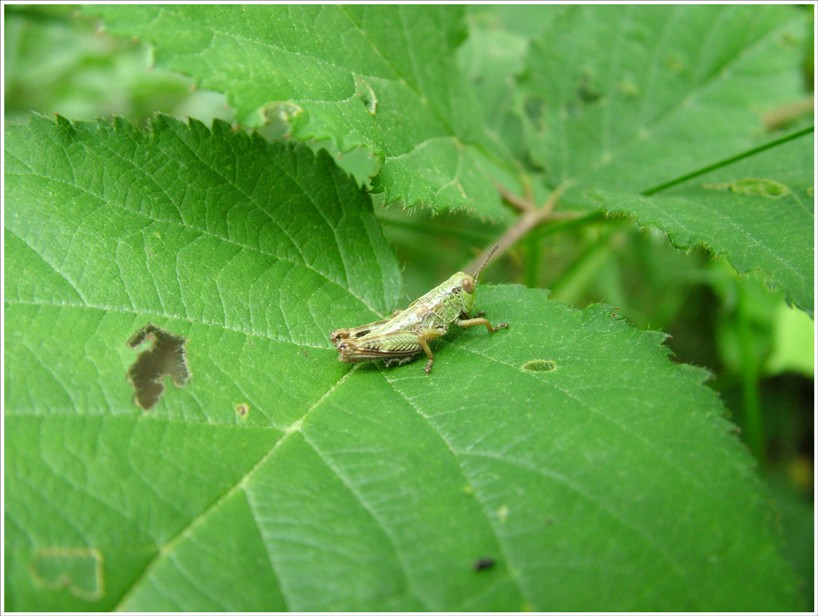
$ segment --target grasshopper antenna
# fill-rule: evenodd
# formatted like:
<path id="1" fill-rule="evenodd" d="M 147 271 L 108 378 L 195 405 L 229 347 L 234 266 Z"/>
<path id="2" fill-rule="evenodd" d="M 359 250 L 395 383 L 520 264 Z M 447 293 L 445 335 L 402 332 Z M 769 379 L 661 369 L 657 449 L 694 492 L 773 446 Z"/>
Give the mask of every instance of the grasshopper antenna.
<path id="1" fill-rule="evenodd" d="M 485 267 L 492 256 L 497 250 L 499 248 L 499 244 L 494 244 L 476 270 L 474 276 L 475 284 L 478 280 L 478 277 L 484 267 Z"/>

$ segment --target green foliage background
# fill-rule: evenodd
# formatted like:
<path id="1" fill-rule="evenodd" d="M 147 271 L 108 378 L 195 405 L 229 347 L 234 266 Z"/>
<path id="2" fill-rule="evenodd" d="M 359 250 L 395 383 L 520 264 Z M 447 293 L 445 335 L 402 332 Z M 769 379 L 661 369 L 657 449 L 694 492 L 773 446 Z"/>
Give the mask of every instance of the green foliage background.
<path id="1" fill-rule="evenodd" d="M 811 55 L 811 12 L 791 7 L 134 6 L 5 7 L 4 312 L 5 609 L 18 610 L 799 610 L 812 604 L 812 455 L 814 146 L 804 58 Z M 520 222 L 533 221 L 481 279 L 477 308 L 511 326 L 502 332 L 454 331 L 434 346 L 437 362 L 427 378 L 419 361 L 395 368 L 341 365 L 327 337 L 330 330 L 378 319 L 437 284 Z M 135 357 L 127 338 L 149 321 L 186 338 L 192 380 L 146 412 L 136 408 L 125 374 Z M 523 201 L 521 214 L 503 202 L 498 184 Z M 551 194 L 564 189 L 553 212 L 541 207 Z M 474 570 L 480 558 L 492 558 L 493 568 Z"/>

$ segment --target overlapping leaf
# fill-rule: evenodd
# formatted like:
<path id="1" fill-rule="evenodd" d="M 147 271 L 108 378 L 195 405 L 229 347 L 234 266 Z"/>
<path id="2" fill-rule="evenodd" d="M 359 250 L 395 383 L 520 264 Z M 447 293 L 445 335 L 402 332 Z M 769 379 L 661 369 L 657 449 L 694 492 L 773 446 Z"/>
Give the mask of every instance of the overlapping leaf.
<path id="1" fill-rule="evenodd" d="M 573 610 L 797 610 L 792 578 L 777 554 L 759 483 L 700 371 L 671 364 L 657 334 L 639 333 L 600 307 L 577 311 L 547 300 L 545 292 L 514 287 L 481 288 L 478 306 L 512 326 L 492 336 L 485 331 L 463 330 L 436 345 L 437 361 L 429 378 L 419 362 L 392 369 L 342 365 L 325 337 L 332 327 L 357 324 L 395 307 L 398 275 L 363 194 L 323 156 L 234 134 L 218 123 L 211 131 L 162 119 L 145 135 L 126 125 L 72 125 L 39 119 L 6 134 L 6 565 L 12 609 L 259 610 Z M 186 338 L 192 380 L 146 413 L 133 405 L 125 373 L 134 356 L 125 341 L 148 320 Z M 495 565 L 475 571 L 478 559 Z"/>
<path id="2" fill-rule="evenodd" d="M 812 230 L 814 225 L 813 134 L 809 134 L 696 178 L 658 195 L 648 197 L 599 190 L 591 193 L 601 206 L 610 211 L 627 213 L 643 224 L 655 225 L 667 232 L 675 245 L 686 248 L 701 243 L 726 256 L 740 273 L 760 269 L 768 278 L 771 285 L 783 291 L 788 301 L 811 314 L 814 309 L 814 248 Z"/>
<path id="3" fill-rule="evenodd" d="M 714 253 L 725 254 L 740 272 L 759 270 L 797 306 L 813 313 L 813 150 L 810 137 L 779 145 L 743 164 L 721 165 L 720 169 L 677 188 L 644 198 L 643 193 L 668 182 L 740 155 L 763 140 L 763 113 L 801 96 L 798 55 L 803 26 L 799 13 L 779 7 L 571 7 L 554 14 L 532 45 L 523 82 L 525 132 L 534 158 L 543 166 L 549 185 L 573 182 L 566 199 L 576 207 L 598 207 L 628 214 L 643 224 L 657 224 L 678 246 L 704 245 Z M 788 186 L 787 195 L 754 195 L 728 187 L 735 180 L 782 182 Z"/>
<path id="4" fill-rule="evenodd" d="M 490 219 L 500 217 L 499 200 L 489 173 L 492 155 L 485 142 L 475 99 L 456 68 L 453 51 L 465 35 L 461 8 L 425 6 L 274 6 L 175 6 L 91 7 L 90 11 L 103 14 L 107 28 L 115 33 L 141 37 L 155 44 L 157 64 L 191 74 L 203 86 L 225 92 L 241 119 L 257 124 L 259 112 L 290 127 L 293 137 L 330 142 L 342 154 L 361 147 L 382 163 L 373 186 L 383 193 L 387 203 L 400 202 L 410 207 L 420 203 L 435 209 L 468 208 Z"/>
<path id="5" fill-rule="evenodd" d="M 737 154 L 757 144 L 763 132 L 763 113 L 802 96 L 798 60 L 805 27 L 800 15 L 788 7 L 708 6 L 632 6 L 569 6 L 544 22 L 543 32 L 532 41 L 522 82 L 524 115 L 532 156 L 543 166 L 551 187 L 571 179 L 575 197 L 589 187 L 638 193 Z"/>

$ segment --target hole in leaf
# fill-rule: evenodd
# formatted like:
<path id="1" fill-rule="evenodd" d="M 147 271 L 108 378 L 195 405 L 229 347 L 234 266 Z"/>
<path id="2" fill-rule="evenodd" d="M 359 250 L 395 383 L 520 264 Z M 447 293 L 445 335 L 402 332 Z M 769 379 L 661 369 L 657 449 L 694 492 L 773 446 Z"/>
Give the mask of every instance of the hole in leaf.
<path id="1" fill-rule="evenodd" d="M 269 135 L 279 138 L 289 137 L 291 133 L 293 124 L 296 120 L 303 112 L 303 108 L 296 104 L 289 101 L 270 102 L 259 110 L 265 126 L 265 135 Z"/>
<path id="2" fill-rule="evenodd" d="M 356 95 L 364 104 L 369 114 L 374 116 L 377 112 L 378 100 L 373 88 L 371 86 L 362 76 L 355 75 Z"/>
<path id="3" fill-rule="evenodd" d="M 556 363 L 551 360 L 536 359 L 524 363 L 521 367 L 522 371 L 537 372 L 546 372 L 553 371 L 556 367 Z"/>
<path id="4" fill-rule="evenodd" d="M 152 324 L 148 323 L 132 335 L 127 344 L 133 349 L 144 349 L 130 367 L 127 376 L 135 391 L 134 401 L 141 409 L 148 410 L 159 401 L 164 391 L 163 377 L 169 376 L 177 387 L 183 387 L 191 376 L 187 364 L 185 348 L 186 339 L 172 334 Z"/>

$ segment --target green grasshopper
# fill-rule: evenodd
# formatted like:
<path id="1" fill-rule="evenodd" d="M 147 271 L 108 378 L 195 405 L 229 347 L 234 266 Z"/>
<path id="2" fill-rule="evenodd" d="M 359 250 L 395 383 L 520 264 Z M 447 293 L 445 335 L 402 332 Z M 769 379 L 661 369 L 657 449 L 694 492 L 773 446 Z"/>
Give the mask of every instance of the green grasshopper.
<path id="1" fill-rule="evenodd" d="M 494 326 L 478 312 L 473 318 L 469 316 L 474 304 L 478 276 L 498 247 L 494 245 L 473 276 L 459 272 L 409 305 L 405 310 L 398 310 L 386 319 L 347 329 L 338 329 L 333 331 L 330 338 L 339 353 L 339 361 L 351 363 L 382 359 L 389 365 L 405 363 L 412 360 L 423 351 L 428 358 L 425 368 L 427 376 L 430 372 L 435 359 L 427 342 L 446 334 L 451 323 L 464 327 L 485 325 L 490 333 L 509 327 L 505 322 Z"/>

